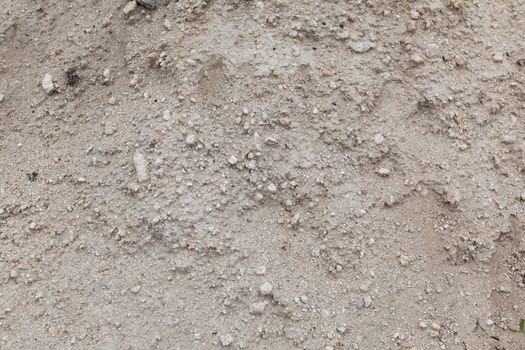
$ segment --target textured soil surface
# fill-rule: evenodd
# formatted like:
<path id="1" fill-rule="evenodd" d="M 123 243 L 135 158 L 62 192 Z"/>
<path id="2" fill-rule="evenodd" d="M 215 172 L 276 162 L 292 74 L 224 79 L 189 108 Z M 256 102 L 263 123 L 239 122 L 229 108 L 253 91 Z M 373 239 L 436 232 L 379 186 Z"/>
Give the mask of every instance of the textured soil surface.
<path id="1" fill-rule="evenodd" d="M 173 349 L 411 349 L 498 350 L 525 349 L 525 332 L 520 331 L 520 320 L 525 317 L 525 1 L 521 0 L 158 0 L 154 9 L 123 0 L 0 0 L 0 349 L 79 349 L 110 350 Z"/>

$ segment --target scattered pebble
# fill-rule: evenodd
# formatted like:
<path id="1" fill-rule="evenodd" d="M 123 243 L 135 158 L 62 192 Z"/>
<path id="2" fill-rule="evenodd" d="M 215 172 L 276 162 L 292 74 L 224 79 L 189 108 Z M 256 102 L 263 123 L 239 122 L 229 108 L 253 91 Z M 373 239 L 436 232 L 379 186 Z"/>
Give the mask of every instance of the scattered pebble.
<path id="1" fill-rule="evenodd" d="M 228 159 L 228 163 L 231 165 L 236 165 L 238 163 L 238 159 L 235 155 L 231 155 Z"/>
<path id="2" fill-rule="evenodd" d="M 258 275 L 265 275 L 267 271 L 267 270 L 266 266 L 261 265 L 261 266 L 256 267 L 255 270 L 255 274 Z"/>
<path id="3" fill-rule="evenodd" d="M 321 252 L 320 248 L 316 247 L 312 249 L 311 253 L 312 257 L 320 257 L 321 253 Z"/>
<path id="4" fill-rule="evenodd" d="M 136 0 L 138 4 L 147 8 L 148 9 L 154 9 L 156 6 L 156 0 Z"/>
<path id="5" fill-rule="evenodd" d="M 186 138 L 186 140 L 185 141 L 188 146 L 192 146 L 196 144 L 196 135 L 194 134 L 189 134 Z"/>
<path id="6" fill-rule="evenodd" d="M 425 60 L 424 59 L 421 55 L 417 54 L 412 54 L 410 57 L 410 62 L 413 64 L 418 65 L 424 63 Z"/>
<path id="7" fill-rule="evenodd" d="M 512 144 L 516 143 L 517 139 L 517 137 L 515 135 L 511 134 L 506 134 L 502 136 L 501 141 L 502 143 L 507 144 Z"/>
<path id="8" fill-rule="evenodd" d="M 260 294 L 264 296 L 268 296 L 272 294 L 273 286 L 268 282 L 264 282 L 260 287 Z"/>
<path id="9" fill-rule="evenodd" d="M 128 2 L 125 7 L 124 7 L 122 11 L 123 11 L 124 15 L 128 15 L 132 12 L 137 8 L 137 2 L 133 0 L 133 1 Z"/>
<path id="10" fill-rule="evenodd" d="M 256 302 L 251 304 L 250 307 L 250 311 L 248 311 L 252 314 L 262 314 L 268 304 L 268 301 L 264 301 L 260 302 Z"/>
<path id="11" fill-rule="evenodd" d="M 136 151 L 133 157 L 133 162 L 135 169 L 138 181 L 140 182 L 144 182 L 148 179 L 147 168 L 147 163 L 145 158 L 143 154 L 137 151 Z"/>
<path id="12" fill-rule="evenodd" d="M 44 90 L 47 94 L 52 94 L 55 90 L 55 86 L 53 81 L 53 77 L 48 73 L 46 73 L 42 81 L 42 86 Z"/>
<path id="13" fill-rule="evenodd" d="M 383 135 L 379 133 L 374 136 L 374 142 L 379 145 L 383 143 L 385 140 L 384 136 Z"/>
<path id="14" fill-rule="evenodd" d="M 171 22 L 167 19 L 166 18 L 163 24 L 164 28 L 169 31 L 170 29 L 171 31 L 172 27 Z"/>
<path id="15" fill-rule="evenodd" d="M 133 293 L 136 294 L 140 291 L 141 287 L 140 285 L 137 285 L 133 287 L 129 290 Z"/>
<path id="16" fill-rule="evenodd" d="M 418 20 L 420 17 L 420 13 L 416 10 L 415 9 L 410 11 L 410 15 L 411 19 L 416 20 Z"/>
<path id="17" fill-rule="evenodd" d="M 351 42 L 349 45 L 352 50 L 358 53 L 364 53 L 371 50 L 376 47 L 376 44 L 369 41 L 362 41 L 358 42 Z"/>
<path id="18" fill-rule="evenodd" d="M 390 170 L 387 168 L 381 168 L 377 170 L 377 173 L 381 176 L 386 177 L 390 175 Z"/>
<path id="19" fill-rule="evenodd" d="M 275 193 L 277 191 L 277 187 L 272 183 L 270 183 L 267 188 L 268 192 Z"/>
<path id="20" fill-rule="evenodd" d="M 427 45 L 425 49 L 425 55 L 429 58 L 434 58 L 439 56 L 440 54 L 440 50 L 438 45 L 433 43 L 431 43 Z"/>
<path id="21" fill-rule="evenodd" d="M 230 334 L 225 334 L 227 335 L 221 335 L 219 336 L 219 340 L 222 346 L 230 346 L 233 342 L 234 339 L 233 338 Z"/>
<path id="22" fill-rule="evenodd" d="M 171 119 L 171 111 L 169 110 L 164 110 L 162 116 L 163 120 L 168 121 Z"/>
<path id="23" fill-rule="evenodd" d="M 405 255 L 401 255 L 399 258 L 400 265 L 403 266 L 408 266 L 410 262 L 410 261 L 409 257 Z"/>
<path id="24" fill-rule="evenodd" d="M 501 53 L 497 53 L 495 54 L 494 54 L 492 58 L 494 62 L 498 63 L 502 63 L 503 61 L 503 54 Z"/>
<path id="25" fill-rule="evenodd" d="M 455 207 L 459 206 L 458 205 L 461 200 L 461 195 L 459 191 L 449 187 L 446 187 L 444 190 L 445 197 L 445 201 Z"/>

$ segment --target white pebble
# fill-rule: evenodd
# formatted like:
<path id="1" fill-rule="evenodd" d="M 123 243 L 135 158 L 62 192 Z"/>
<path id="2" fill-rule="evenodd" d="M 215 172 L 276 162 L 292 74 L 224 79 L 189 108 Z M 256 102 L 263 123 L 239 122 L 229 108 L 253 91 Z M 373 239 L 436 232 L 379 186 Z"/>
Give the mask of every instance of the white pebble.
<path id="1" fill-rule="evenodd" d="M 235 155 L 231 155 L 228 159 L 228 163 L 231 165 L 234 165 L 238 163 L 238 159 Z"/>
<path id="2" fill-rule="evenodd" d="M 230 346 L 233 342 L 234 339 L 233 338 L 230 334 L 225 334 L 227 335 L 221 335 L 219 336 L 219 340 L 222 346 Z"/>
<path id="3" fill-rule="evenodd" d="M 196 136 L 193 134 L 189 134 L 186 138 L 186 144 L 190 146 L 194 145 L 196 142 Z"/>
<path id="4" fill-rule="evenodd" d="M 256 267 L 255 270 L 255 274 L 258 275 L 265 275 L 267 271 L 267 270 L 266 266 L 261 265 L 261 266 Z"/>
<path id="5" fill-rule="evenodd" d="M 383 143 L 385 139 L 383 135 L 379 133 L 374 136 L 374 142 L 379 145 Z"/>
<path id="6" fill-rule="evenodd" d="M 55 91 L 55 87 L 52 76 L 48 73 L 46 73 L 42 81 L 42 86 L 44 90 L 47 94 L 50 94 L 54 92 Z"/>
<path id="7" fill-rule="evenodd" d="M 497 54 L 494 54 L 492 58 L 494 62 L 498 63 L 502 63 L 503 61 L 503 54 L 499 53 L 495 53 Z"/>
<path id="8" fill-rule="evenodd" d="M 389 175 L 390 174 L 390 170 L 386 168 L 381 168 L 377 170 L 377 172 L 380 176 L 384 176 L 385 177 Z"/>
<path id="9" fill-rule="evenodd" d="M 251 304 L 250 307 L 250 311 L 248 311 L 252 314 L 262 314 L 264 311 L 268 303 L 267 301 L 263 301 L 261 302 L 256 302 Z"/>
<path id="10" fill-rule="evenodd" d="M 133 11 L 137 8 L 137 4 L 135 0 L 131 1 L 123 8 L 123 12 L 126 16 L 127 15 Z"/>
<path id="11" fill-rule="evenodd" d="M 147 165 L 145 157 L 140 152 L 136 151 L 133 157 L 133 161 L 138 180 L 139 182 L 143 182 L 147 180 L 148 178 L 147 169 Z"/>
<path id="12" fill-rule="evenodd" d="M 266 282 L 260 286 L 260 294 L 264 296 L 267 296 L 272 294 L 273 286 L 268 282 Z"/>
<path id="13" fill-rule="evenodd" d="M 268 191 L 272 193 L 275 193 L 277 191 L 277 187 L 272 183 L 270 183 L 267 188 Z"/>

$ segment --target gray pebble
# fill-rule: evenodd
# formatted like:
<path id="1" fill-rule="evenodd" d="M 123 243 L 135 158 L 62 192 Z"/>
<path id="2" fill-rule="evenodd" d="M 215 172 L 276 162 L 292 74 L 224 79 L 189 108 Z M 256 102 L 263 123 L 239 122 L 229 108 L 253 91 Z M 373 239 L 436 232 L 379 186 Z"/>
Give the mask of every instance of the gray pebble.
<path id="1" fill-rule="evenodd" d="M 219 336 L 219 340 L 222 346 L 230 346 L 233 342 L 234 339 L 233 338 L 230 334 L 225 334 L 227 335 L 221 335 Z"/>
<path id="2" fill-rule="evenodd" d="M 136 2 L 140 5 L 145 7 L 149 9 L 154 9 L 156 6 L 156 0 L 136 0 Z"/>

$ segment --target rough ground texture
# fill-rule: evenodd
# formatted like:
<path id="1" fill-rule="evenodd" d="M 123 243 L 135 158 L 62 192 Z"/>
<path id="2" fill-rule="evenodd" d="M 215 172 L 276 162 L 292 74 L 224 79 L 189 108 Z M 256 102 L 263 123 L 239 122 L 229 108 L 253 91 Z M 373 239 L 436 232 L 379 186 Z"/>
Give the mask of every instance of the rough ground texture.
<path id="1" fill-rule="evenodd" d="M 239 349 L 525 349 L 525 333 L 519 331 L 520 318 L 525 318 L 525 60 L 525 3 L 521 0 L 332 0 L 328 1 L 246 0 L 158 0 L 155 10 L 117 0 L 0 0 L 0 349 L 16 349 L 210 349 L 224 347 Z"/>

